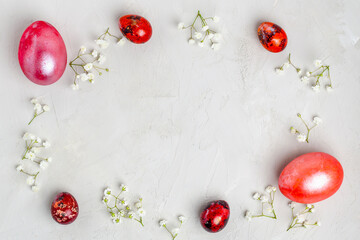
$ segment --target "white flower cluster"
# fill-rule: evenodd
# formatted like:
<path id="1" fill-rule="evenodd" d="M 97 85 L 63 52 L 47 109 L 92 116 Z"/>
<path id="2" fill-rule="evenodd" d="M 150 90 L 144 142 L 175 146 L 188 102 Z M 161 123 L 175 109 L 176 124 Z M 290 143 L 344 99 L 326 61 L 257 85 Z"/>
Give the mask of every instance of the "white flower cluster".
<path id="1" fill-rule="evenodd" d="M 122 193 L 128 192 L 128 186 L 121 184 L 120 187 L 121 191 L 116 196 L 113 192 L 109 187 L 104 190 L 103 202 L 106 206 L 110 214 L 111 220 L 112 218 L 113 223 L 121 223 L 122 218 L 132 219 L 138 222 L 143 226 L 144 226 L 143 222 L 143 218 L 146 213 L 143 207 L 143 199 L 139 197 L 139 201 L 134 203 L 133 205 L 135 208 L 131 207 L 126 199 L 121 197 Z"/>
<path id="2" fill-rule="evenodd" d="M 179 235 L 182 225 L 186 222 L 186 218 L 183 216 L 179 216 L 178 219 L 180 223 L 179 222 L 179 226 L 180 227 L 174 228 L 170 231 L 170 230 L 167 225 L 167 220 L 160 220 L 159 223 L 160 228 L 164 228 L 168 231 L 167 232 L 171 234 L 172 240 L 173 240 Z"/>
<path id="3" fill-rule="evenodd" d="M 250 221 L 254 218 L 261 217 L 266 217 L 274 219 L 277 219 L 276 214 L 274 208 L 274 202 L 275 192 L 277 191 L 276 187 L 270 185 L 265 188 L 265 192 L 269 195 L 261 194 L 257 192 L 252 195 L 253 199 L 258 201 L 260 202 L 262 207 L 261 214 L 257 214 L 255 215 L 250 211 L 246 211 L 245 214 L 245 218 L 249 221 Z"/>
<path id="4" fill-rule="evenodd" d="M 38 155 L 44 147 L 45 148 L 49 148 L 51 145 L 48 141 L 44 141 L 40 138 L 30 133 L 26 133 L 22 136 L 26 143 L 26 150 L 23 156 L 22 157 L 22 161 L 26 160 L 30 160 L 31 162 L 37 164 L 39 167 L 41 169 L 35 173 L 31 173 L 27 171 L 24 170 L 24 166 L 23 164 L 19 164 L 16 168 L 17 171 L 24 174 L 28 176 L 26 180 L 26 183 L 31 186 L 33 191 L 36 192 L 40 189 L 36 182 L 38 176 L 40 172 L 40 170 L 44 170 L 48 167 L 48 165 L 52 160 L 52 158 L 50 157 L 45 158 Z"/>
<path id="5" fill-rule="evenodd" d="M 178 25 L 178 30 L 182 30 L 190 28 L 190 37 L 187 42 L 191 45 L 195 44 L 197 41 L 197 45 L 201 48 L 205 46 L 205 41 L 209 41 L 211 49 L 216 50 L 218 50 L 220 46 L 220 41 L 222 37 L 221 34 L 211 29 L 209 25 L 208 26 L 208 21 L 211 20 L 215 23 L 219 22 L 220 18 L 217 16 L 204 18 L 201 14 L 199 10 L 194 20 L 191 25 L 187 26 L 182 22 L 181 21 Z M 198 23 L 199 26 L 195 25 Z"/>
<path id="6" fill-rule="evenodd" d="M 313 124 L 315 124 L 311 127 L 310 128 L 303 119 L 300 113 L 297 114 L 297 115 L 301 120 L 302 122 L 305 126 L 307 130 L 307 133 L 305 134 L 300 132 L 300 131 L 293 127 L 290 127 L 290 132 L 295 135 L 298 142 L 305 142 L 309 143 L 309 139 L 310 131 L 314 128 L 322 123 L 322 119 L 316 116 L 313 119 Z"/>
<path id="7" fill-rule="evenodd" d="M 328 92 L 329 92 L 333 91 L 332 80 L 331 82 L 330 73 L 330 66 L 326 65 L 323 65 L 321 60 L 318 59 L 314 61 L 314 64 L 316 68 L 313 72 L 307 71 L 303 74 L 302 75 L 303 71 L 301 68 L 297 67 L 292 63 L 291 58 L 291 54 L 289 54 L 287 62 L 285 62 L 282 66 L 275 68 L 275 72 L 278 74 L 283 74 L 286 69 L 291 66 L 294 68 L 300 77 L 300 80 L 304 83 L 308 83 L 311 78 L 316 80 L 314 84 L 310 87 L 316 92 L 320 92 L 320 81 L 321 79 L 325 74 L 329 80 L 329 84 L 325 87 Z"/>
<path id="8" fill-rule="evenodd" d="M 49 106 L 45 104 L 41 104 L 37 98 L 33 98 L 29 101 L 34 105 L 34 112 L 33 117 L 28 124 L 29 126 L 32 123 L 35 118 L 44 113 L 50 111 L 50 107 Z"/>
<path id="9" fill-rule="evenodd" d="M 292 211 L 292 221 L 290 224 L 290 225 L 287 230 L 288 231 L 293 228 L 296 228 L 301 227 L 306 228 L 310 226 L 321 226 L 321 222 L 320 221 L 316 221 L 312 223 L 309 222 L 309 220 L 307 220 L 307 216 L 310 214 L 315 212 L 315 206 L 311 204 L 306 204 L 306 208 L 301 211 L 295 214 L 294 211 L 296 204 L 295 202 L 290 202 L 289 205 Z"/>
<path id="10" fill-rule="evenodd" d="M 73 90 L 78 90 L 80 81 L 94 83 L 95 77 L 96 72 L 99 76 L 102 75 L 103 70 L 107 72 L 110 70 L 107 68 L 105 68 L 98 66 L 104 64 L 106 59 L 105 55 L 100 52 L 100 50 L 94 49 L 91 51 L 87 51 L 87 48 L 85 46 L 81 46 L 76 57 L 69 63 L 70 67 L 74 71 L 75 75 L 74 83 L 71 85 Z M 113 35 L 109 32 L 109 28 L 107 28 L 106 32 L 99 36 L 95 41 L 95 42 L 99 49 L 107 49 L 110 43 L 107 39 L 107 37 L 112 37 L 116 39 L 118 45 L 123 46 L 125 43 L 125 38 L 121 37 L 117 37 Z M 86 58 L 90 60 L 86 60 Z"/>

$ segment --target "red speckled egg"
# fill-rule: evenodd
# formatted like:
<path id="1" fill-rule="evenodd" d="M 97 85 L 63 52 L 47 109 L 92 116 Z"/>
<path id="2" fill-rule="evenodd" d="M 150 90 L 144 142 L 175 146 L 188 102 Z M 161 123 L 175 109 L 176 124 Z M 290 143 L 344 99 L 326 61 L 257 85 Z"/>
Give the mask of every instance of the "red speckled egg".
<path id="1" fill-rule="evenodd" d="M 57 195 L 53 201 L 51 207 L 51 213 L 54 220 L 60 224 L 69 224 L 75 221 L 79 213 L 79 209 L 78 204 L 76 200 L 71 194 L 66 192 L 64 192 L 57 194 Z"/>
<path id="2" fill-rule="evenodd" d="M 152 35 L 152 29 L 151 25 L 148 20 L 145 19 L 145 18 L 138 15 L 125 15 L 119 19 L 119 27 L 123 35 L 129 40 L 134 43 L 139 44 L 147 42 L 151 37 Z"/>
<path id="3" fill-rule="evenodd" d="M 49 23 L 42 21 L 36 21 L 29 26 L 24 32 L 20 40 L 18 52 L 18 59 L 22 70 L 27 78 L 33 82 L 40 85 L 49 85 L 59 80 L 65 70 L 67 62 L 67 56 L 65 44 L 59 32 Z"/>
<path id="4" fill-rule="evenodd" d="M 280 52 L 286 48 L 288 39 L 285 31 L 279 26 L 273 23 L 269 22 L 263 22 L 258 28 L 258 36 L 260 41 L 264 48 L 271 52 L 275 53 Z"/>
<path id="5" fill-rule="evenodd" d="M 214 201 L 209 203 L 206 208 L 202 211 L 200 218 L 201 223 L 203 227 L 206 231 L 214 233 L 220 231 L 226 226 L 230 216 L 230 210 L 229 206 L 227 202 L 222 200 L 217 200 L 219 201 Z"/>
<path id="6" fill-rule="evenodd" d="M 318 152 L 304 154 L 298 157 L 289 163 L 283 170 L 279 178 L 279 188 L 283 195 L 295 202 L 304 203 L 315 203 L 323 200 L 333 195 L 340 187 L 342 183 L 344 174 L 343 169 L 339 161 L 329 154 Z"/>

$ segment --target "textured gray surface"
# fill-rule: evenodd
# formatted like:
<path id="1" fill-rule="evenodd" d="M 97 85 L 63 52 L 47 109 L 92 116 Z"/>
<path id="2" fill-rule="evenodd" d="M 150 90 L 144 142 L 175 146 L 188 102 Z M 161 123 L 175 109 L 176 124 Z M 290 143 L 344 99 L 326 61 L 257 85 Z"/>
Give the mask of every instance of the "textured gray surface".
<path id="1" fill-rule="evenodd" d="M 359 138 L 360 39 L 359 16 L 360 4 L 359 0 L 329 1 L 281 1 L 232 1 L 166 1 L 162 0 L 144 1 L 9 1 L 1 0 L 0 43 L 1 83 L 0 93 L 2 117 L 0 121 L 1 167 L 0 238 L 8 239 L 170 239 L 166 232 L 158 227 L 158 219 L 165 218 L 174 223 L 177 214 L 183 214 L 190 219 L 178 239 L 356 239 L 359 234 L 360 219 L 359 180 L 360 165 L 358 159 L 360 151 Z M 43 19 L 54 25 L 62 35 L 67 47 L 69 59 L 73 58 L 81 44 L 93 44 L 92 40 L 109 25 L 117 33 L 117 18 L 128 13 L 136 13 L 147 17 L 152 24 L 154 33 L 150 42 L 144 45 L 113 46 L 106 54 L 111 71 L 93 85 L 83 84 L 79 93 L 71 90 L 72 73 L 68 68 L 61 80 L 52 86 L 42 87 L 33 84 L 25 78 L 18 65 L 17 54 L 18 41 L 24 29 L 33 21 Z M 258 219 L 249 224 L 242 216 L 246 209 L 255 210 L 258 206 L 251 198 L 251 193 L 262 189 L 268 184 L 277 184 L 277 178 L 283 166 L 297 155 L 312 151 L 323 151 L 333 155 L 341 161 L 345 172 L 344 184 L 336 195 L 317 205 L 318 210 L 314 215 L 324 223 L 320 228 L 285 231 L 290 221 L 290 210 L 287 206 L 287 199 L 278 192 L 276 202 L 279 220 Z M 53 145 L 49 151 L 54 159 L 48 170 L 40 175 L 41 192 L 33 194 L 25 183 L 25 177 L 16 173 L 14 168 L 19 161 L 24 148 L 21 136 L 25 130 L 50 139 Z M 142 194 L 147 212 L 144 229 L 134 222 L 113 225 L 101 203 L 102 191 L 108 185 L 114 188 L 121 182 L 127 183 L 133 195 Z M 331 65 L 335 91 L 329 95 L 325 90 L 317 94 L 300 82 L 293 70 L 279 77 L 272 70 L 284 61 L 289 51 L 293 54 L 295 63 L 309 68 L 315 58 L 321 58 Z M 217 15 L 222 18 L 217 28 L 225 35 L 222 48 L 218 52 L 187 45 L 187 33 L 178 31 L 176 26 L 179 21 L 190 22 L 198 9 L 206 15 Z M 198 220 L 199 209 L 207 201 L 220 198 L 227 200 L 231 207 L 231 218 L 227 228 L 217 234 L 209 234 L 202 229 Z M 64 190 L 74 194 L 80 205 L 80 214 L 76 222 L 68 226 L 60 226 L 53 221 L 49 213 L 50 202 L 55 193 Z M 275 22 L 285 29 L 289 37 L 288 49 L 278 54 L 272 54 L 264 50 L 259 43 L 256 34 L 257 25 L 264 20 Z M 295 115 L 300 111 L 308 121 L 314 115 L 319 115 L 325 123 L 313 131 L 310 144 L 299 144 L 288 132 L 290 125 L 302 127 Z M 35 121 L 29 128 L 26 124 L 32 113 L 32 107 L 28 100 L 35 96 L 41 97 L 54 109 Z"/>

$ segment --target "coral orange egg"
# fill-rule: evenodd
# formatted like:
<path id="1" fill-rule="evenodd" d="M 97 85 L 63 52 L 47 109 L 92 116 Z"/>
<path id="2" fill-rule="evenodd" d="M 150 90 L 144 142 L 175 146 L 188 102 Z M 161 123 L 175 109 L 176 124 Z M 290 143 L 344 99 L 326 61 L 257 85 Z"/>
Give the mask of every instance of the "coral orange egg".
<path id="1" fill-rule="evenodd" d="M 344 175 L 343 169 L 339 161 L 329 154 L 319 152 L 315 152 L 302 155 L 296 158 L 287 165 L 283 170 L 279 178 L 279 188 L 283 195 L 293 201 L 301 203 L 315 203 L 323 200 L 333 195 L 340 187 L 342 183 Z"/>
<path id="2" fill-rule="evenodd" d="M 284 30 L 279 26 L 273 23 L 269 22 L 263 22 L 258 28 L 258 36 L 261 43 L 264 48 L 271 52 L 277 53 L 283 51 L 287 45 L 288 38 Z"/>

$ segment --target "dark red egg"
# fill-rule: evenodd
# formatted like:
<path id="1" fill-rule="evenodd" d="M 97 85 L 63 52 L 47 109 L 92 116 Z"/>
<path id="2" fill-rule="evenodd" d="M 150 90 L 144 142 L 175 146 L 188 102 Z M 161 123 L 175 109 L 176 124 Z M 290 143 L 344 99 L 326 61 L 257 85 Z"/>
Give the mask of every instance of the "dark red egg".
<path id="1" fill-rule="evenodd" d="M 285 31 L 279 26 L 273 23 L 269 22 L 263 22 L 258 28 L 258 36 L 260 41 L 264 48 L 271 52 L 275 53 L 280 52 L 286 48 L 288 39 Z"/>
<path id="2" fill-rule="evenodd" d="M 152 29 L 151 25 L 148 20 L 145 19 L 145 18 L 138 15 L 125 15 L 120 18 L 118 24 L 120 29 L 122 33 L 126 38 L 132 42 L 137 44 L 141 44 L 146 42 L 151 38 L 152 34 Z"/>
<path id="3" fill-rule="evenodd" d="M 219 201 L 214 201 L 209 203 L 206 208 L 202 211 L 200 218 L 201 224 L 206 231 L 214 233 L 221 231 L 227 224 L 230 216 L 230 210 L 229 206 L 227 202 L 222 200 L 217 200 Z"/>
<path id="4" fill-rule="evenodd" d="M 66 192 L 62 192 L 62 193 L 57 194 L 51 205 L 51 213 L 54 220 L 60 224 L 69 224 L 75 221 L 79 213 L 79 209 L 78 204 L 76 200 L 71 194 Z"/>
<path id="5" fill-rule="evenodd" d="M 18 58 L 21 69 L 27 78 L 33 82 L 40 85 L 49 85 L 59 80 L 65 70 L 67 62 L 67 56 L 65 44 L 59 32 L 49 23 L 42 21 L 36 21 L 29 26 L 24 32 L 20 40 L 18 52 Z"/>
<path id="6" fill-rule="evenodd" d="M 337 159 L 328 154 L 320 152 L 315 152 L 313 153 L 307 153 L 296 158 L 287 165 L 283 170 L 279 178 L 279 188 L 283 195 L 295 202 L 302 203 L 307 203 L 307 204 L 319 202 L 333 195 L 340 187 L 342 183 L 344 175 L 343 168 Z"/>

